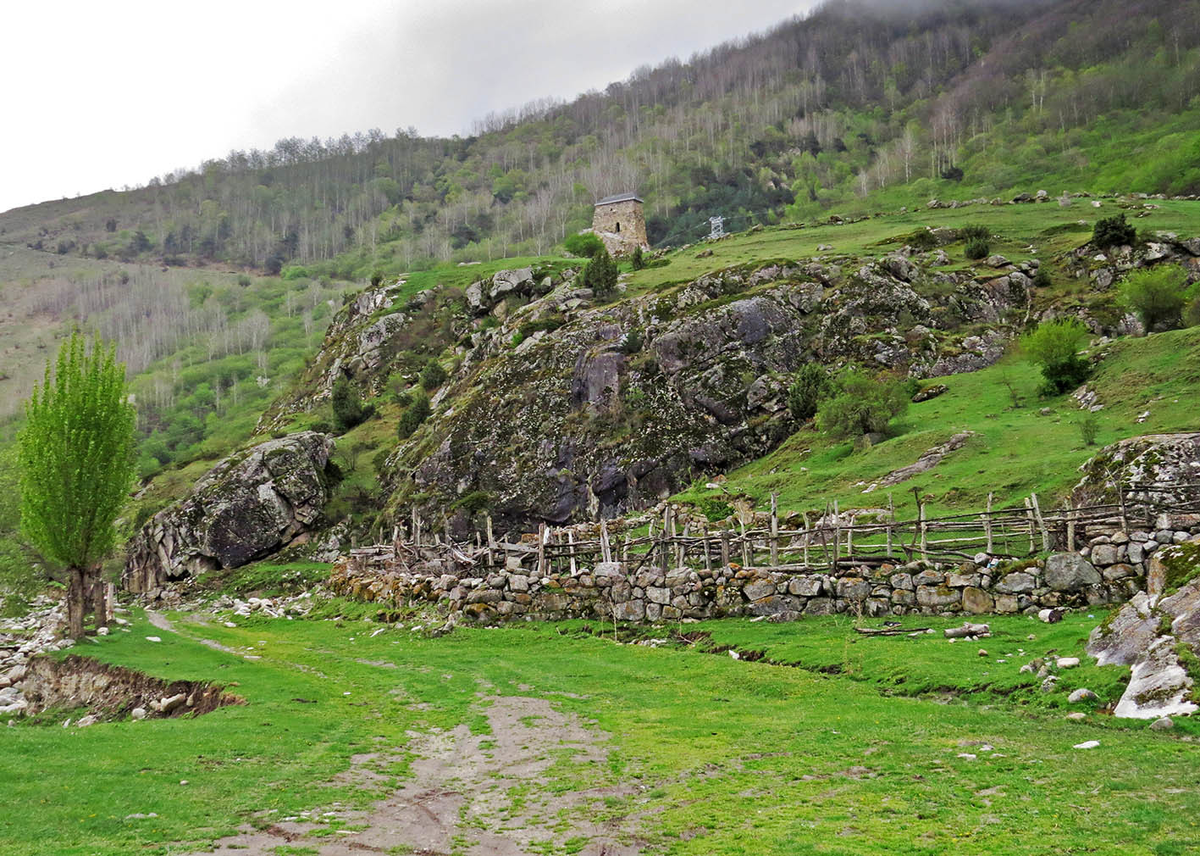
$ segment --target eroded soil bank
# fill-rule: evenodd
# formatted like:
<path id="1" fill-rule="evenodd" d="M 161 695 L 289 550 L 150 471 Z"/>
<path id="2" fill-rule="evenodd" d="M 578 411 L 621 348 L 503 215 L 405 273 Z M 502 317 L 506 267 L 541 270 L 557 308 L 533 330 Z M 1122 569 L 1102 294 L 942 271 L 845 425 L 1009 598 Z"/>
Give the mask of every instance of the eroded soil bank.
<path id="1" fill-rule="evenodd" d="M 246 703 L 239 697 L 227 692 L 223 685 L 193 681 L 166 681 L 135 670 L 72 654 L 61 660 L 45 655 L 29 660 L 24 690 L 31 715 L 52 708 L 88 708 L 90 713 L 102 719 L 125 717 L 140 707 L 150 718 L 175 717 L 190 713 L 200 715 L 227 705 Z M 162 701 L 180 698 L 179 702 L 164 706 Z"/>

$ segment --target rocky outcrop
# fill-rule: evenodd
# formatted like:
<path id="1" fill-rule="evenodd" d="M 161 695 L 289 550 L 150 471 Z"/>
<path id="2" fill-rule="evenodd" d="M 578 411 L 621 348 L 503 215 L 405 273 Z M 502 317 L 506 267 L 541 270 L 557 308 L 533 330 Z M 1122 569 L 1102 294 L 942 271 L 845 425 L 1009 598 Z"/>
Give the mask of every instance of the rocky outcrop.
<path id="1" fill-rule="evenodd" d="M 1200 482 L 1200 432 L 1145 435 L 1124 440 L 1106 447 L 1081 467 L 1084 476 L 1074 489 L 1074 499 L 1077 505 L 1099 504 L 1116 500 L 1118 486 L 1125 487 L 1127 502 L 1146 501 L 1159 504 L 1183 504 L 1193 497 L 1184 485 Z M 1173 528 L 1187 528 L 1186 524 Z"/>
<path id="2" fill-rule="evenodd" d="M 1154 594 L 1139 592 L 1104 624 L 1094 630 L 1089 638 L 1088 651 L 1102 665 L 1114 664 L 1129 665 L 1132 670 L 1130 682 L 1114 712 L 1117 716 L 1147 719 L 1193 713 L 1200 708 L 1195 682 L 1200 676 L 1200 537 L 1180 545 L 1164 547 L 1150 562 L 1165 570 L 1165 582 L 1160 579 L 1161 592 Z"/>
<path id="3" fill-rule="evenodd" d="M 965 352 L 962 335 L 945 329 L 947 313 L 932 294 L 953 294 L 953 318 L 1000 318 L 1026 305 L 1025 285 L 1015 279 L 998 292 L 979 287 L 971 273 L 929 274 L 918 258 L 903 250 L 847 273 L 837 264 L 776 261 L 715 271 L 664 291 L 600 306 L 568 282 L 506 315 L 499 326 L 479 320 L 499 289 L 532 288 L 534 297 L 544 288 L 529 271 L 509 271 L 468 288 L 465 302 L 478 330 L 443 401 L 442 412 L 390 462 L 397 473 L 391 506 L 401 508 L 415 495 L 444 509 L 466 495 L 487 497 L 489 510 L 502 524 L 544 520 L 557 523 L 601 514 L 610 516 L 651 504 L 702 474 L 721 471 L 768 452 L 795 428 L 785 402 L 790 376 L 805 361 L 830 363 L 863 362 L 919 373 Z M 995 357 L 982 344 L 974 368 L 988 364 Z M 986 341 L 1003 341 L 1006 334 L 996 331 Z M 916 325 L 906 332 L 897 321 Z"/>
<path id="4" fill-rule="evenodd" d="M 314 432 L 303 432 L 263 443 L 224 459 L 197 482 L 190 496 L 155 515 L 130 542 L 122 583 L 128 591 L 152 594 L 167 583 L 212 569 L 237 567 L 275 552 L 318 523 L 329 492 L 325 472 L 333 442 L 332 437 Z"/>

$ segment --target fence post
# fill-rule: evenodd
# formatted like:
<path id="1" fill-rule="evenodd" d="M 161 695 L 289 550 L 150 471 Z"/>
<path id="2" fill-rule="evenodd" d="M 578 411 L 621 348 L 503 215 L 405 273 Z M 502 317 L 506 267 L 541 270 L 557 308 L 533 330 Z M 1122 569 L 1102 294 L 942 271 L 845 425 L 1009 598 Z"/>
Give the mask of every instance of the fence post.
<path id="1" fill-rule="evenodd" d="M 1051 543 L 1048 530 L 1047 529 L 1040 509 L 1040 505 L 1036 493 L 1031 493 L 1031 501 L 1035 516 L 1041 535 L 1043 550 L 1048 552 L 1051 548 Z"/>
<path id="2" fill-rule="evenodd" d="M 730 543 L 729 530 L 722 528 L 721 535 L 721 559 L 723 567 L 728 567 L 730 564 Z"/>
<path id="3" fill-rule="evenodd" d="M 986 542 L 986 550 L 990 557 L 993 553 L 993 530 L 992 521 L 993 493 L 989 492 L 987 499 L 986 513 L 984 517 L 984 522 Z"/>
<path id="4" fill-rule="evenodd" d="M 419 549 L 422 545 L 421 540 L 421 523 L 415 505 L 412 511 L 413 537 L 415 547 Z"/>
<path id="5" fill-rule="evenodd" d="M 1036 553 L 1035 536 L 1035 522 L 1032 507 L 1032 503 L 1029 497 L 1025 497 L 1024 502 L 1028 527 L 1029 543 L 1029 554 Z"/>
<path id="6" fill-rule="evenodd" d="M 489 513 L 486 517 L 485 527 L 487 542 L 487 563 L 490 567 L 494 565 L 494 551 L 496 546 L 493 529 L 493 522 Z"/>
<path id="7" fill-rule="evenodd" d="M 846 546 L 847 558 L 853 561 L 853 540 L 854 528 L 856 525 L 856 515 L 848 512 L 850 515 L 850 521 L 847 529 Z"/>
<path id="8" fill-rule="evenodd" d="M 888 512 L 889 510 L 888 523 L 886 529 L 886 555 L 889 560 L 893 557 L 893 528 L 895 519 L 893 497 L 890 491 L 888 497 Z"/>
<path id="9" fill-rule="evenodd" d="M 612 562 L 612 555 L 608 532 L 606 519 L 601 519 L 600 524 L 600 540 L 601 558 L 603 562 Z"/>
<path id="10" fill-rule="evenodd" d="M 833 502 L 834 538 L 833 561 L 832 567 L 834 575 L 837 575 L 840 555 L 840 518 L 838 502 L 836 498 Z"/>
<path id="11" fill-rule="evenodd" d="M 809 521 L 809 513 L 807 510 L 803 512 L 804 527 L 803 548 L 803 562 L 806 569 L 809 569 L 809 554 L 811 535 Z"/>
<path id="12" fill-rule="evenodd" d="M 770 560 L 772 567 L 778 567 L 778 509 L 777 502 L 778 494 L 774 492 L 771 495 L 771 508 L 770 531 L 771 536 L 770 551 Z"/>
<path id="13" fill-rule="evenodd" d="M 920 535 L 920 553 L 924 561 L 928 561 L 927 550 L 927 529 L 925 505 L 925 499 L 918 497 L 918 515 Z"/>
<path id="14" fill-rule="evenodd" d="M 1072 500 L 1069 497 L 1066 502 L 1066 533 L 1067 543 L 1066 547 L 1069 552 L 1074 552 L 1076 548 L 1075 545 L 1076 541 L 1075 534 L 1075 523 Z"/>
<path id="15" fill-rule="evenodd" d="M 546 576 L 546 568 L 545 545 L 547 532 L 547 528 L 545 522 L 541 522 L 539 526 L 537 553 L 537 564 L 538 576 L 542 577 Z"/>
<path id="16" fill-rule="evenodd" d="M 745 522 L 739 516 L 739 522 L 741 534 L 742 564 L 743 567 L 751 567 L 753 563 L 753 552 L 746 534 L 746 529 Z"/>

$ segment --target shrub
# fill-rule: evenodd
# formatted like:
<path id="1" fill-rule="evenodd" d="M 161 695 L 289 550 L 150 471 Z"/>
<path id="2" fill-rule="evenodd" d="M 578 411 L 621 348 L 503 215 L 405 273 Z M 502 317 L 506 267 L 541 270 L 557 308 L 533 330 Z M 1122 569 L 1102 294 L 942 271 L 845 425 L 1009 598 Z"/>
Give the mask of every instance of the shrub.
<path id="1" fill-rule="evenodd" d="M 968 241 L 965 246 L 965 255 L 967 259 L 974 260 L 982 259 L 988 256 L 990 251 L 990 245 L 986 240 L 975 238 Z"/>
<path id="2" fill-rule="evenodd" d="M 435 360 L 431 359 L 424 367 L 420 374 L 419 381 L 423 389 L 427 391 L 432 391 L 442 385 L 447 380 L 448 375 L 444 368 Z"/>
<path id="3" fill-rule="evenodd" d="M 1052 279 L 1049 273 L 1044 267 L 1040 267 L 1033 278 L 1033 285 L 1038 288 L 1045 288 L 1052 285 Z"/>
<path id="4" fill-rule="evenodd" d="M 646 266 L 646 261 L 641 246 L 637 246 L 634 251 L 631 258 L 631 263 L 634 270 L 643 270 Z"/>
<path id="5" fill-rule="evenodd" d="M 1179 326 L 1183 319 L 1183 312 L 1187 299 L 1186 288 L 1187 284 L 1185 271 L 1180 267 L 1172 265 L 1136 270 L 1130 273 L 1119 288 L 1122 303 L 1137 315 L 1147 330 L 1158 329 L 1169 329 Z"/>
<path id="6" fill-rule="evenodd" d="M 830 383 L 828 375 L 824 367 L 817 363 L 806 363 L 796 373 L 788 391 L 787 404 L 793 417 L 802 421 L 807 421 L 816 415 L 820 401 L 827 396 L 830 390 Z"/>
<path id="7" fill-rule="evenodd" d="M 584 268 L 581 277 L 583 287 L 590 288 L 598 298 L 604 298 L 613 294 L 616 288 L 618 274 L 617 263 L 603 246 L 598 253 L 590 260 Z"/>
<path id="8" fill-rule="evenodd" d="M 383 279 L 383 275 L 380 271 L 376 271 L 371 274 L 370 279 L 370 283 L 372 287 L 376 288 L 382 283 Z"/>
<path id="9" fill-rule="evenodd" d="M 1095 223 L 1093 233 L 1093 242 L 1097 247 L 1104 248 L 1134 243 L 1136 239 L 1136 231 L 1134 227 L 1126 222 L 1125 214 L 1121 213 L 1112 217 L 1100 219 Z"/>
<path id="10" fill-rule="evenodd" d="M 1090 370 L 1088 362 L 1077 353 L 1088 337 L 1088 330 L 1076 318 L 1042 322 L 1036 329 L 1021 338 L 1022 347 L 1031 360 L 1039 365 L 1045 381 L 1042 392 L 1049 395 L 1060 394 L 1077 386 L 1085 380 Z"/>
<path id="11" fill-rule="evenodd" d="M 251 278 L 246 274 L 238 274 L 237 283 L 240 287 L 245 288 L 250 286 L 252 282 Z"/>
<path id="12" fill-rule="evenodd" d="M 853 371 L 844 376 L 840 381 L 838 394 L 822 402 L 818 410 L 818 422 L 821 429 L 836 437 L 845 438 L 859 437 L 868 433 L 885 431 L 891 419 L 905 412 L 909 402 L 902 384 L 891 380 L 874 378 L 861 372 Z"/>
<path id="13" fill-rule="evenodd" d="M 1191 327 L 1196 326 L 1200 326 L 1200 294 L 1192 299 L 1186 308 L 1183 313 L 1183 319 L 1185 326 Z"/>
<path id="14" fill-rule="evenodd" d="M 427 396 L 418 393 L 411 404 L 406 408 L 399 421 L 397 430 L 400 439 L 406 439 L 411 436 L 422 423 L 430 416 L 432 411 Z"/>
<path id="15" fill-rule="evenodd" d="M 335 423 L 340 431 L 345 432 L 364 422 L 374 415 L 374 406 L 364 404 L 361 397 L 345 377 L 340 377 L 333 385 L 331 400 Z"/>
<path id="16" fill-rule="evenodd" d="M 1088 413 L 1078 424 L 1082 440 L 1086 446 L 1092 446 L 1096 444 L 1099 428 L 1099 419 L 1095 413 Z"/>
<path id="17" fill-rule="evenodd" d="M 979 224 L 970 224 L 960 228 L 957 233 L 960 240 L 966 241 L 977 240 L 987 241 L 991 238 L 990 231 L 986 226 Z"/>
<path id="18" fill-rule="evenodd" d="M 568 236 L 563 243 L 564 247 L 570 254 L 581 257 L 593 258 L 605 249 L 603 242 L 598 236 L 592 233 L 585 233 Z"/>

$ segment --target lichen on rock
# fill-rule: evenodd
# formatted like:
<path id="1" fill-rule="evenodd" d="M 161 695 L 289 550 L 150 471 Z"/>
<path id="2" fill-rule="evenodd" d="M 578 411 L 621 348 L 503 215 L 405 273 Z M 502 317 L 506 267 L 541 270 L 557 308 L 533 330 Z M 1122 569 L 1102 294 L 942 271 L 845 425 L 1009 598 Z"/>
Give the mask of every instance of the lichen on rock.
<path id="1" fill-rule="evenodd" d="M 222 460 L 199 480 L 188 497 L 155 514 L 129 542 L 122 584 L 129 592 L 149 593 L 172 581 L 217 568 L 235 568 L 275 552 L 318 523 L 329 493 L 325 472 L 334 440 L 326 434 L 303 432 L 259 444 Z"/>

